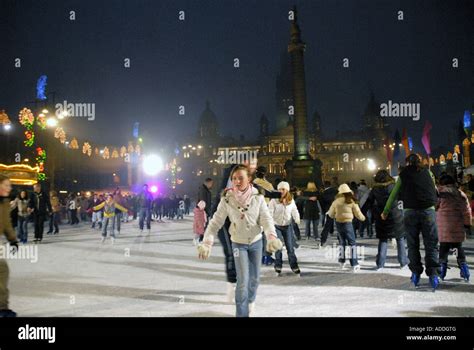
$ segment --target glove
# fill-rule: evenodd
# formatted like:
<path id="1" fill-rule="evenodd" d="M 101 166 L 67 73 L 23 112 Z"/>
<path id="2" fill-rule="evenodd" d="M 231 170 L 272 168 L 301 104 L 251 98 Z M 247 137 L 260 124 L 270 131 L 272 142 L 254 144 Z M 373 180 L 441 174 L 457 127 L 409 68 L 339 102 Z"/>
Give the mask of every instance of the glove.
<path id="1" fill-rule="evenodd" d="M 12 254 L 16 254 L 19 248 L 18 247 L 18 241 L 14 240 L 16 241 L 13 241 L 9 242 L 10 247 L 11 251 Z"/>
<path id="2" fill-rule="evenodd" d="M 198 254 L 199 259 L 205 260 L 209 258 L 211 251 L 211 246 L 207 244 L 202 243 L 197 246 Z"/>
<path id="3" fill-rule="evenodd" d="M 267 237 L 267 241 L 266 250 L 268 253 L 273 253 L 282 249 L 283 245 L 283 244 L 280 239 L 279 239 L 272 235 L 270 235 Z"/>

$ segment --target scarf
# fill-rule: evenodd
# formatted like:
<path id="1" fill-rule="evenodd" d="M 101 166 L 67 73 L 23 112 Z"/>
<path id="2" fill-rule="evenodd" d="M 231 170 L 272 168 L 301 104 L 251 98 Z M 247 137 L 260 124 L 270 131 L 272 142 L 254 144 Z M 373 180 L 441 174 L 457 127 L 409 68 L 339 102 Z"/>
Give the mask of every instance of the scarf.
<path id="1" fill-rule="evenodd" d="M 252 195 L 253 191 L 253 187 L 250 183 L 246 190 L 242 191 L 240 191 L 236 188 L 232 188 L 233 191 L 236 199 L 238 203 L 239 203 L 241 207 L 246 207 L 250 202 Z"/>

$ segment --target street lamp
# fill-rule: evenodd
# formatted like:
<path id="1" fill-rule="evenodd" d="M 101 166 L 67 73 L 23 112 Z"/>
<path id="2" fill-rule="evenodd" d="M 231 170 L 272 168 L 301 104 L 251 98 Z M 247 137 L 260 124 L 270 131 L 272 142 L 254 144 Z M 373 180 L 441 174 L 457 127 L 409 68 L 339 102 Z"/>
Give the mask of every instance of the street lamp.
<path id="1" fill-rule="evenodd" d="M 159 173 L 164 168 L 162 159 L 159 156 L 152 154 L 144 157 L 143 162 L 143 170 L 147 175 L 152 176 L 153 176 Z"/>
<path id="2" fill-rule="evenodd" d="M 56 127 L 58 124 L 58 120 L 55 118 L 52 117 L 47 119 L 46 123 L 48 127 Z"/>
<path id="3" fill-rule="evenodd" d="M 369 171 L 373 171 L 376 170 L 377 167 L 374 161 L 375 160 L 369 159 L 367 159 L 367 167 Z"/>

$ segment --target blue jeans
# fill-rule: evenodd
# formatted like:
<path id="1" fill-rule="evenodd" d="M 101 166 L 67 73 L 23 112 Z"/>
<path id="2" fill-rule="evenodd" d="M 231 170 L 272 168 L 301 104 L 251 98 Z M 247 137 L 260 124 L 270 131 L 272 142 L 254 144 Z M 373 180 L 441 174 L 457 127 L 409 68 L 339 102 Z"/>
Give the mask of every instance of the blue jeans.
<path id="1" fill-rule="evenodd" d="M 279 239 L 285 244 L 288 256 L 289 262 L 291 268 L 298 268 L 297 258 L 295 254 L 294 245 L 293 229 L 291 225 L 287 226 L 275 226 L 276 233 Z M 282 267 L 283 263 L 282 255 L 282 250 L 280 250 L 275 253 L 275 267 Z"/>
<path id="2" fill-rule="evenodd" d="M 353 222 L 341 223 L 336 221 L 336 227 L 338 232 L 339 242 L 339 250 L 340 248 L 339 257 L 339 263 L 345 263 L 345 249 L 348 244 L 351 248 L 351 254 L 350 263 L 352 267 L 358 265 L 355 235 L 353 226 Z"/>
<path id="3" fill-rule="evenodd" d="M 107 237 L 107 231 L 109 223 L 111 224 L 111 231 L 112 231 L 110 235 L 111 237 L 115 238 L 115 225 L 116 221 L 115 220 L 115 216 L 111 217 L 105 217 L 104 215 L 102 226 L 103 231 L 102 232 L 102 237 Z"/>
<path id="4" fill-rule="evenodd" d="M 404 209 L 404 222 L 407 235 L 409 267 L 412 272 L 419 275 L 423 274 L 423 266 L 421 261 L 420 246 L 420 233 L 422 234 L 425 251 L 425 268 L 427 276 L 435 276 L 439 274 L 440 264 L 439 264 L 438 241 L 438 233 L 434 209 L 424 209 L 420 210 L 410 209 Z"/>
<path id="5" fill-rule="evenodd" d="M 387 245 L 388 247 L 387 239 L 380 239 L 378 246 L 378 252 L 376 258 L 376 264 L 378 268 L 383 268 L 385 264 L 387 252 Z M 406 250 L 405 246 L 406 238 L 402 237 L 397 240 L 397 251 L 398 261 L 401 267 L 402 267 L 408 264 Z"/>
<path id="6" fill-rule="evenodd" d="M 261 239 L 249 245 L 232 242 L 233 255 L 234 257 L 237 276 L 237 281 L 235 298 L 236 304 L 236 317 L 249 317 L 249 303 L 253 303 L 255 300 L 260 278 L 260 270 L 262 255 L 262 241 Z"/>
<path id="7" fill-rule="evenodd" d="M 319 238 L 318 226 L 319 220 L 308 220 L 306 219 L 304 220 L 305 224 L 305 234 L 308 239 L 310 236 L 310 230 L 311 224 L 313 227 L 313 236 L 315 239 L 319 239 L 320 237 Z"/>
<path id="8" fill-rule="evenodd" d="M 151 228 L 151 210 L 148 208 L 142 208 L 140 209 L 139 220 L 139 226 L 140 230 L 143 230 L 144 226 L 145 218 L 146 220 L 146 225 L 148 230 L 152 229 Z"/>
<path id="9" fill-rule="evenodd" d="M 28 217 L 26 217 L 18 216 L 17 231 L 17 235 L 20 242 L 27 242 L 28 236 L 28 230 L 27 226 L 28 222 Z"/>

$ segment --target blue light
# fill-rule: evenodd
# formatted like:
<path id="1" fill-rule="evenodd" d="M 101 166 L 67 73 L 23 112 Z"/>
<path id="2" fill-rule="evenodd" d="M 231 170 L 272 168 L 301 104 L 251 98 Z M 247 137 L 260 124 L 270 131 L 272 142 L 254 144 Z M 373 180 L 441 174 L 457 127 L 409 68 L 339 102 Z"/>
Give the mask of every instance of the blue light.
<path id="1" fill-rule="evenodd" d="M 46 75 L 42 75 L 38 80 L 36 90 L 37 88 L 37 99 L 40 100 L 46 100 L 47 98 L 45 94 L 47 82 L 47 77 Z"/>
<path id="2" fill-rule="evenodd" d="M 133 128 L 133 136 L 134 138 L 138 138 L 139 136 L 139 122 L 135 122 Z"/>
<path id="3" fill-rule="evenodd" d="M 413 144 L 412 139 L 413 138 L 409 137 L 408 138 L 409 149 L 412 150 L 413 148 Z"/>
<path id="4" fill-rule="evenodd" d="M 463 118 L 464 124 L 464 128 L 466 129 L 470 129 L 471 127 L 471 118 L 470 114 L 468 110 L 467 109 L 464 113 L 464 120 Z"/>

